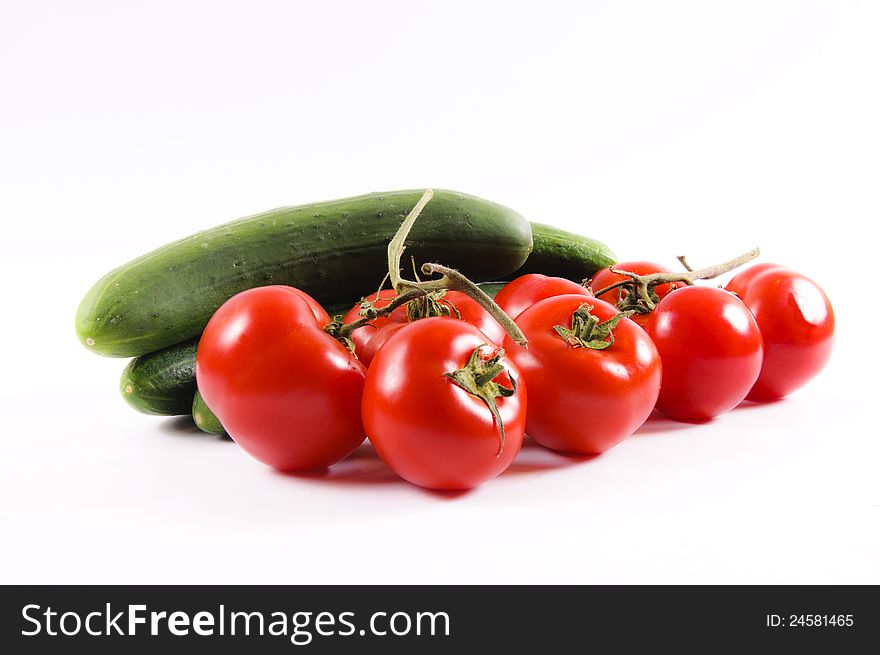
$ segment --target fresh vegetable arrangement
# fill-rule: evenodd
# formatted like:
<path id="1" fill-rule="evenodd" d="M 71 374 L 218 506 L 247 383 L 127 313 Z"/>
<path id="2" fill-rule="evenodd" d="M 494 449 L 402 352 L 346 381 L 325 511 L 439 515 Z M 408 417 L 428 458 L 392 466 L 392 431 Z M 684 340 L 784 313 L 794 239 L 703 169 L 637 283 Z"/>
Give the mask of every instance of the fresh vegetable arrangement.
<path id="1" fill-rule="evenodd" d="M 81 303 L 75 322 L 80 339 L 91 351 L 107 356 L 133 356 L 119 382 L 124 398 L 140 412 L 163 415 L 190 414 L 204 432 L 227 433 L 247 452 L 270 467 L 291 471 L 328 467 L 345 458 L 367 438 L 387 465 L 405 480 L 432 489 L 469 489 L 504 472 L 515 459 L 526 435 L 547 448 L 570 454 L 595 456 L 635 432 L 655 409 L 677 420 L 703 423 L 745 401 L 770 401 L 790 394 L 820 372 L 831 354 L 834 314 L 824 292 L 806 277 L 773 263 L 744 268 L 723 288 L 697 284 L 741 267 L 759 255 L 757 250 L 716 266 L 694 271 L 682 257 L 680 273 L 644 260 L 620 262 L 604 243 L 528 221 L 501 205 L 453 191 L 389 192 L 266 212 L 193 235 L 119 267 L 97 282 Z"/>

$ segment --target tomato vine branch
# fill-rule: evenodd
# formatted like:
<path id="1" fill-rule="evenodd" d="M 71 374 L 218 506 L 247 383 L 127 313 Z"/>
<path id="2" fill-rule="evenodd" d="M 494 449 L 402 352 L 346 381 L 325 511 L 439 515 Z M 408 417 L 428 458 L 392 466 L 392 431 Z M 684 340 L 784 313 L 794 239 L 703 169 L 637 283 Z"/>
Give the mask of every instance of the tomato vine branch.
<path id="1" fill-rule="evenodd" d="M 335 337 L 344 340 L 348 339 L 353 331 L 368 324 L 372 320 L 381 316 L 386 316 L 400 306 L 437 291 L 454 290 L 462 292 L 480 304 L 505 330 L 518 345 L 527 346 L 528 340 L 511 318 L 482 290 L 459 271 L 436 263 L 426 263 L 421 266 L 421 271 L 427 275 L 441 275 L 438 279 L 422 281 L 407 280 L 401 276 L 401 260 L 406 247 L 405 243 L 414 223 L 433 196 L 433 190 L 427 189 L 405 219 L 388 245 L 388 270 L 390 281 L 397 295 L 388 305 L 378 308 L 371 305 L 362 310 L 362 318 L 346 325 L 339 321 L 333 321 L 324 329 Z"/>
<path id="2" fill-rule="evenodd" d="M 761 252 L 757 247 L 740 256 L 715 265 L 695 270 L 691 268 L 684 256 L 677 258 L 687 270 L 682 272 L 664 273 L 657 273 L 642 275 L 612 267 L 611 272 L 630 278 L 613 284 L 593 293 L 597 297 L 615 289 L 624 288 L 631 293 L 635 293 L 639 300 L 648 310 L 652 310 L 656 304 L 656 296 L 653 292 L 654 287 L 664 284 L 681 282 L 687 285 L 693 285 L 697 280 L 712 279 L 741 266 L 758 257 Z"/>

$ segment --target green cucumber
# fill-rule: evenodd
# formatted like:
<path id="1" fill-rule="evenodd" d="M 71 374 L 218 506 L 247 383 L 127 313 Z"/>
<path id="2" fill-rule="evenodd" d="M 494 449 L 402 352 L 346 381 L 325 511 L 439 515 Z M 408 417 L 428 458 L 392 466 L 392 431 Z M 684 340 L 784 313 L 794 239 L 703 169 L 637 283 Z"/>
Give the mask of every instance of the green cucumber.
<path id="1" fill-rule="evenodd" d="M 579 282 L 601 269 L 612 265 L 618 261 L 613 251 L 602 242 L 550 226 L 532 222 L 533 249 L 523 266 L 511 274 L 504 276 L 504 279 L 511 279 L 527 273 L 539 273 L 550 276 L 562 277 Z"/>
<path id="2" fill-rule="evenodd" d="M 197 427 L 204 432 L 215 434 L 225 434 L 226 432 L 219 420 L 208 407 L 200 394 L 197 390 L 192 402 L 192 417 Z"/>
<path id="3" fill-rule="evenodd" d="M 118 268 L 101 278 L 84 297 L 76 315 L 76 330 L 81 341 L 96 354 L 121 357 L 143 355 L 199 335 L 214 312 L 228 298 L 245 289 L 270 284 L 293 285 L 313 295 L 321 303 L 331 304 L 367 294 L 376 288 L 387 271 L 387 245 L 406 215 L 423 195 L 421 189 L 369 194 L 352 198 L 272 210 L 203 231 L 153 251 Z M 518 213 L 489 201 L 452 191 L 437 190 L 409 235 L 406 259 L 413 255 L 417 262 L 437 261 L 458 269 L 475 281 L 499 278 L 521 267 L 532 248 L 530 224 Z"/>
<path id="4" fill-rule="evenodd" d="M 195 363 L 198 342 L 197 338 L 155 352 L 143 355 L 132 360 L 124 370 L 120 383 L 123 395 L 130 405 L 142 413 L 158 415 L 183 415 L 192 412 L 197 425 L 207 432 L 214 432 L 215 424 L 210 421 L 212 415 L 196 390 Z M 357 301 L 350 301 L 325 308 L 331 316 L 345 314 Z M 480 288 L 493 298 L 507 282 L 478 283 Z M 207 426 L 213 429 L 205 429 L 196 415 L 197 410 L 201 410 Z"/>
<path id="5" fill-rule="evenodd" d="M 193 396 L 196 392 L 195 363 L 198 340 L 195 339 L 135 358 L 125 368 L 120 379 L 120 389 L 125 400 L 138 411 L 147 414 L 170 416 L 177 415 L 185 415 L 191 412 Z"/>

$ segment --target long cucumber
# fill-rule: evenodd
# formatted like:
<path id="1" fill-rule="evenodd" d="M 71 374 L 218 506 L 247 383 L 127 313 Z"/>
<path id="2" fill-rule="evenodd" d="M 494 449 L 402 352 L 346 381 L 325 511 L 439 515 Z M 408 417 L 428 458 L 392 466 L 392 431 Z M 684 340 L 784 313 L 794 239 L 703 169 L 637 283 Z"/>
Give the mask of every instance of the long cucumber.
<path id="1" fill-rule="evenodd" d="M 81 302 L 75 319 L 79 339 L 93 352 L 108 356 L 126 357 L 146 354 L 199 335 L 215 310 L 230 297 L 243 290 L 261 285 L 286 284 L 305 290 L 325 305 L 365 295 L 376 288 L 387 271 L 387 243 L 423 192 L 419 190 L 376 193 L 345 199 L 272 210 L 200 232 L 148 253 L 110 272 L 96 283 Z M 423 211 L 408 240 L 407 254 L 418 262 L 437 261 L 460 270 L 475 281 L 500 278 L 522 266 L 533 246 L 530 225 L 521 215 L 496 203 L 453 191 L 438 190 Z"/>

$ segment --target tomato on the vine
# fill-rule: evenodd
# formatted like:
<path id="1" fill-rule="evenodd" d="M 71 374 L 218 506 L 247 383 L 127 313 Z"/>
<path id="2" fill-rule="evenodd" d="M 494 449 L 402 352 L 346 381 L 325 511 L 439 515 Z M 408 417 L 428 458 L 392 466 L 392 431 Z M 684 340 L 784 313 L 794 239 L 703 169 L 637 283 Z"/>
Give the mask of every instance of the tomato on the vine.
<path id="1" fill-rule="evenodd" d="M 651 313 L 646 329 L 659 350 L 663 368 L 663 380 L 656 408 L 672 418 L 688 421 L 705 421 L 730 410 L 745 398 L 759 374 L 763 352 L 761 334 L 757 324 L 746 306 L 733 293 L 714 287 L 687 286 L 667 295 Z"/>
<path id="2" fill-rule="evenodd" d="M 469 489 L 500 474 L 510 465 L 521 447 L 526 416 L 526 390 L 516 366 L 507 359 L 500 347 L 488 341 L 485 334 L 467 322 L 446 317 L 432 317 L 415 321 L 402 327 L 377 354 L 368 371 L 362 406 L 363 420 L 369 439 L 382 459 L 400 476 L 416 485 L 439 490 Z"/>
<path id="3" fill-rule="evenodd" d="M 596 296 L 596 297 L 622 309 L 632 309 L 637 310 L 629 317 L 644 328 L 651 317 L 649 313 L 643 313 L 642 308 L 635 305 L 631 307 L 629 305 L 636 302 L 637 298 L 632 298 L 624 288 L 619 287 Z M 662 265 L 647 261 L 636 260 L 638 261 L 628 261 L 615 264 L 613 268 L 630 272 L 640 275 L 648 275 L 656 273 L 672 273 L 672 270 Z M 594 293 L 598 292 L 619 282 L 631 280 L 629 277 L 615 273 L 609 267 L 598 271 L 590 281 L 590 287 Z M 664 283 L 652 288 L 655 295 L 654 302 L 658 302 L 678 286 L 677 283 Z"/>
<path id="4" fill-rule="evenodd" d="M 357 355 L 366 366 L 370 366 L 375 355 L 389 338 L 410 322 L 434 315 L 440 310 L 450 317 L 457 318 L 480 329 L 492 343 L 500 344 L 504 338 L 504 328 L 477 301 L 460 291 L 449 290 L 428 298 L 419 298 L 395 309 L 387 316 L 371 320 L 370 324 L 353 331 L 351 337 L 355 344 Z M 375 303 L 376 308 L 386 306 L 395 296 L 392 290 L 389 295 L 380 295 L 380 302 Z M 358 305 L 346 315 L 345 323 L 358 319 Z M 383 290 L 382 294 L 389 293 Z"/>
<path id="5" fill-rule="evenodd" d="M 196 364 L 197 384 L 204 399 L 231 437 L 246 451 L 261 462 L 282 470 L 296 470 L 326 467 L 348 455 L 363 441 L 365 435 L 360 416 L 360 405 L 365 377 L 365 368 L 346 347 L 323 330 L 327 313 L 319 317 L 312 300 L 300 290 L 282 286 L 265 286 L 241 292 L 222 305 L 210 320 L 199 342 Z"/>
<path id="6" fill-rule="evenodd" d="M 353 344 L 357 355 L 367 366 L 370 360 L 364 360 L 364 354 L 367 343 L 373 338 L 382 327 L 390 322 L 390 317 L 382 316 L 371 320 L 369 324 L 353 331 L 349 337 Z M 397 295 L 393 289 L 385 289 L 365 297 L 377 309 L 387 306 Z M 343 323 L 352 323 L 360 319 L 361 304 L 357 303 L 343 316 Z"/>
<path id="7" fill-rule="evenodd" d="M 365 366 L 370 366 L 377 353 L 392 336 L 411 323 L 404 318 L 403 322 L 399 320 L 385 322 L 369 339 L 363 347 L 358 356 Z M 360 330 L 355 330 L 352 334 L 356 334 Z"/>
<path id="8" fill-rule="evenodd" d="M 542 300 L 520 314 L 516 322 L 529 341 L 528 348 L 518 347 L 509 337 L 505 341 L 505 350 L 522 372 L 529 389 L 529 403 L 526 432 L 539 443 L 555 450 L 576 454 L 598 454 L 614 446 L 636 430 L 652 412 L 659 392 L 661 380 L 661 362 L 657 349 L 643 330 L 607 302 L 578 295 L 562 295 Z"/>
<path id="9" fill-rule="evenodd" d="M 763 338 L 764 352 L 760 375 L 748 395 L 748 399 L 759 401 L 775 400 L 787 395 L 804 385 L 824 368 L 831 354 L 835 321 L 831 304 L 822 289 L 811 280 L 800 274 L 775 264 L 761 264 L 747 269 L 730 280 L 726 288 L 738 295 L 754 316 Z"/>
<path id="10" fill-rule="evenodd" d="M 510 282 L 496 294 L 495 301 L 510 317 L 515 319 L 524 310 L 542 300 L 551 297 L 568 294 L 591 295 L 584 286 L 568 279 L 532 273 L 520 276 Z"/>

